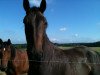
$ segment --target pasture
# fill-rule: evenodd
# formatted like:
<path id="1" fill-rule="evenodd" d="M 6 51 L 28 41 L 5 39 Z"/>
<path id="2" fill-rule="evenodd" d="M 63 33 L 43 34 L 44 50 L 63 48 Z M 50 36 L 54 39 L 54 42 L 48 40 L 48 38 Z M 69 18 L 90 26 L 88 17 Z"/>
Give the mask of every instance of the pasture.
<path id="1" fill-rule="evenodd" d="M 88 47 L 90 48 L 95 51 L 96 51 L 100 52 L 100 47 Z M 71 47 L 67 47 L 59 46 L 59 48 L 64 49 L 62 50 L 73 48 Z M 0 75 L 6 75 L 5 72 L 1 72 L 0 70 Z M 27 50 L 25 49 L 23 49 L 23 50 Z M 26 75 L 28 74 L 23 74 Z M 22 49 L 21 49 L 21 50 L 22 50 Z"/>
<path id="2" fill-rule="evenodd" d="M 0 70 L 0 75 L 6 75 L 5 72 L 1 72 Z M 21 74 L 24 75 L 28 75 L 26 74 Z"/>
<path id="3" fill-rule="evenodd" d="M 88 47 L 92 49 L 90 50 L 92 50 L 100 52 L 100 47 Z M 66 49 L 68 49 L 73 48 L 71 47 L 64 47 L 60 46 L 58 47 L 65 50 Z"/>
<path id="4" fill-rule="evenodd" d="M 90 47 L 91 49 L 96 51 L 100 52 L 100 47 Z"/>

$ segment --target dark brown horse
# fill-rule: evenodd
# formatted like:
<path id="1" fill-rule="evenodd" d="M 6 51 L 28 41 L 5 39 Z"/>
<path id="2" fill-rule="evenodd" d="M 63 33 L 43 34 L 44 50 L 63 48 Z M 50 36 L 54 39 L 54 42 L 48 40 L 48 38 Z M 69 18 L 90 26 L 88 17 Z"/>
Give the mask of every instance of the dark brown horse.
<path id="1" fill-rule="evenodd" d="M 100 52 L 95 51 L 91 50 L 90 52 L 90 50 L 86 52 L 88 53 L 85 55 L 87 55 L 87 59 L 90 64 L 89 64 L 91 67 L 91 74 L 89 75 L 100 75 Z"/>
<path id="2" fill-rule="evenodd" d="M 26 51 L 22 51 L 14 48 L 12 44 L 11 43 L 10 39 L 7 41 L 2 43 L 0 51 L 2 52 L 0 52 L 1 56 L 1 66 L 0 64 L 1 68 L 1 71 L 5 71 L 7 74 L 8 75 L 18 75 L 23 74 L 28 72 L 29 66 L 28 58 L 27 53 Z"/>
<path id="3" fill-rule="evenodd" d="M 26 12 L 26 15 L 23 22 L 24 22 L 25 26 L 25 31 L 27 43 L 27 51 L 29 60 L 33 60 L 29 62 L 29 71 L 28 75 L 99 75 L 100 73 L 100 66 L 97 66 L 96 70 L 97 68 L 98 74 L 95 70 L 95 74 L 90 63 L 92 63 L 93 62 L 88 60 L 91 59 L 88 57 L 92 54 L 91 53 L 87 47 L 81 46 L 83 47 L 78 47 L 67 50 L 62 50 L 57 47 L 51 42 L 49 40 L 46 33 L 47 23 L 46 19 L 43 15 L 44 12 L 46 8 L 46 1 L 44 0 L 41 1 L 40 7 L 36 7 L 30 8 L 28 0 L 24 0 L 23 5 Z"/>

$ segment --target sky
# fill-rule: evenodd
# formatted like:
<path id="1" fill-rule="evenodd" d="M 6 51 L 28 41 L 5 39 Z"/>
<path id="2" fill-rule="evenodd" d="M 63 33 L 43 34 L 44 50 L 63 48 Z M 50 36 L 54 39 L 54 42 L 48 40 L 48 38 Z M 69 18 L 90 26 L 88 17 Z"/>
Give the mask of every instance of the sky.
<path id="1" fill-rule="evenodd" d="M 52 42 L 61 43 L 69 43 L 86 42 L 93 42 L 100 41 L 100 6 L 100 0 L 47 0 L 47 7 L 45 13 L 44 11 L 44 15 L 46 18 L 48 23 L 48 27 L 46 32 L 49 38 Z M 24 29 L 23 19 L 26 14 L 23 8 L 23 0 L 0 0 L 0 38 L 4 40 L 5 42 L 7 39 L 11 39 L 12 41 L 12 43 L 17 44 L 21 43 L 26 43 L 26 41 Z M 30 1 L 30 5 L 31 7 L 36 6 L 38 7 L 40 4 L 41 0 L 28 0 Z"/>

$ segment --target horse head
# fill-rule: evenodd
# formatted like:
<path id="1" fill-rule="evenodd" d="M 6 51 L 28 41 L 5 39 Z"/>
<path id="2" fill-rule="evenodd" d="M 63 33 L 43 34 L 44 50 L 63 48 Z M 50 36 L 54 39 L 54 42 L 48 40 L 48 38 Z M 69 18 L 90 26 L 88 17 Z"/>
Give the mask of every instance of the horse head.
<path id="1" fill-rule="evenodd" d="M 8 39 L 8 41 L 2 43 L 1 48 L 1 71 L 6 71 L 7 70 L 8 62 L 11 58 L 12 56 L 11 57 L 12 52 L 11 45 L 12 45 L 10 39 Z"/>
<path id="2" fill-rule="evenodd" d="M 24 0 L 23 3 L 24 8 L 26 12 L 26 15 L 24 19 L 25 30 L 26 38 L 28 44 L 33 45 L 31 46 L 35 48 L 35 50 L 38 50 L 36 51 L 41 52 L 43 43 L 43 39 L 46 33 L 45 31 L 47 26 L 47 22 L 45 16 L 44 18 L 43 14 L 46 8 L 46 2 L 47 1 L 43 0 L 42 1 L 40 5 L 40 7 L 34 7 L 30 8 L 28 0 Z"/>

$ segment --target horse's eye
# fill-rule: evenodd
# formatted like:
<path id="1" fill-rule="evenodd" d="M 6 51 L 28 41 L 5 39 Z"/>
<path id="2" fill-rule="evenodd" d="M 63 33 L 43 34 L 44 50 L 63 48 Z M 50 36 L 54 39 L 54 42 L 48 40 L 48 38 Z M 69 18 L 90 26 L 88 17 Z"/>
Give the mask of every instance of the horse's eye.
<path id="1" fill-rule="evenodd" d="M 3 50 L 5 51 L 7 49 L 4 48 Z"/>

